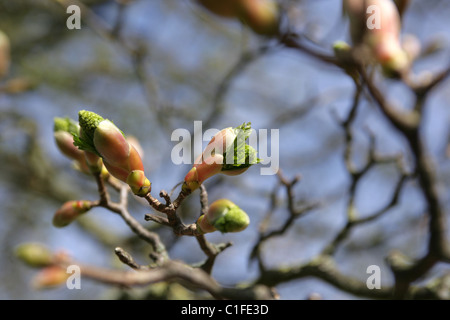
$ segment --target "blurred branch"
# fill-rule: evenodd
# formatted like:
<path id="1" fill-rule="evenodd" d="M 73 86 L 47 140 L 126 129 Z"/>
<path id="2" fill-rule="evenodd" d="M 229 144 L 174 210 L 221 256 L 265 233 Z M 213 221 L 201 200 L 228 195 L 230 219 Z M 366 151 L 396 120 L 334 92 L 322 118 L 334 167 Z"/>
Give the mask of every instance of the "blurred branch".
<path id="1" fill-rule="evenodd" d="M 234 79 L 235 79 L 244 72 L 249 65 L 253 62 L 270 52 L 271 47 L 266 45 L 261 47 L 256 50 L 250 50 L 242 52 L 241 56 L 231 69 L 229 70 L 218 85 L 212 100 L 212 106 L 208 118 L 204 122 L 203 127 L 212 127 L 213 123 L 221 116 L 224 110 L 223 103 L 223 99 L 227 94 Z"/>
<path id="2" fill-rule="evenodd" d="M 266 217 L 261 224 L 259 230 L 259 237 L 252 249 L 250 256 L 250 260 L 257 258 L 260 269 L 265 269 L 265 267 L 261 255 L 261 247 L 265 241 L 271 238 L 285 234 L 297 219 L 301 217 L 315 209 L 320 205 L 316 204 L 310 204 L 298 209 L 294 203 L 294 194 L 293 189 L 300 179 L 299 175 L 288 181 L 282 174 L 280 169 L 277 174 L 280 183 L 274 191 L 271 198 L 271 209 Z M 270 224 L 269 217 L 275 208 L 277 190 L 280 185 L 285 187 L 287 198 L 287 208 L 289 215 L 281 227 L 278 229 L 267 232 L 267 229 Z"/>
<path id="3" fill-rule="evenodd" d="M 148 56 L 146 48 L 142 42 L 137 40 L 131 46 L 127 41 L 129 37 L 126 39 L 121 36 L 121 30 L 123 23 L 123 15 L 127 5 L 123 3 L 118 4 L 119 13 L 113 26 L 110 26 L 97 15 L 87 6 L 78 0 L 56 0 L 64 7 L 74 4 L 80 7 L 83 13 L 82 17 L 91 29 L 104 39 L 112 43 L 116 43 L 128 56 L 133 65 L 134 71 L 137 79 L 141 85 L 144 91 L 144 95 L 151 110 L 158 120 L 157 123 L 164 129 L 169 130 L 166 114 L 162 107 L 163 105 L 159 98 L 158 81 L 148 73 L 145 67 L 145 61 Z"/>
<path id="4" fill-rule="evenodd" d="M 128 287 L 137 286 L 145 286 L 159 282 L 172 281 L 177 281 L 188 286 L 190 288 L 195 288 L 209 292 L 215 299 L 258 300 L 264 300 L 273 299 L 273 294 L 269 287 L 261 285 L 250 286 L 243 288 L 226 288 L 221 286 L 211 277 L 201 269 L 189 267 L 184 263 L 172 260 L 165 261 L 163 265 L 148 270 L 138 269 L 134 271 L 122 271 L 105 269 L 81 264 L 76 261 L 67 260 L 69 261 L 61 261 L 60 265 L 64 267 L 74 264 L 80 266 L 81 271 L 83 276 L 90 279 L 112 285 L 119 285 Z M 124 259 L 130 261 L 128 257 Z"/>

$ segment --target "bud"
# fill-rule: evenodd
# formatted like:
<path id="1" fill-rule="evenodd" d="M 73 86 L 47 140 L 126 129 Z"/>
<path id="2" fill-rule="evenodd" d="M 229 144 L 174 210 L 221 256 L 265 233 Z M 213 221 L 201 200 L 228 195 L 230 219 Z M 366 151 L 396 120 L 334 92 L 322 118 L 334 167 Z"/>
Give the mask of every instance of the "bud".
<path id="1" fill-rule="evenodd" d="M 225 0 L 227 1 L 221 0 L 222 1 L 214 0 L 197 0 L 198 3 L 206 9 L 211 12 L 219 16 L 225 17 L 228 18 L 232 18 L 236 17 L 237 11 L 236 4 L 241 0 Z"/>
<path id="2" fill-rule="evenodd" d="M 125 137 L 121 130 L 110 121 L 92 112 L 83 110 L 79 112 L 79 121 L 81 128 L 81 134 L 75 137 L 75 145 L 81 149 L 99 156 L 103 159 L 103 163 L 110 174 L 116 178 L 124 182 L 130 181 L 133 193 L 143 196 L 146 189 L 149 190 L 150 184 L 149 180 L 144 176 L 144 169 L 141 157 L 139 153 L 136 149 Z M 132 173 L 139 170 L 140 174 Z M 130 174 L 134 175 L 128 179 Z"/>
<path id="3" fill-rule="evenodd" d="M 53 261 L 53 257 L 52 253 L 48 248 L 41 244 L 37 243 L 25 243 L 18 246 L 15 251 L 15 255 L 21 260 L 28 265 L 32 267 L 42 267 L 50 265 Z"/>
<path id="4" fill-rule="evenodd" d="M 336 57 L 342 64 L 350 64 L 353 62 L 351 50 L 352 52 L 352 50 L 351 46 L 347 43 L 343 41 L 336 41 L 333 45 L 333 50 Z"/>
<path id="5" fill-rule="evenodd" d="M 250 135 L 252 130 L 250 123 L 245 123 L 237 128 L 226 128 L 217 133 L 211 140 L 200 156 L 195 162 L 192 168 L 185 177 L 183 188 L 192 191 L 196 189 L 207 179 L 219 173 L 231 176 L 238 175 L 246 171 L 251 165 L 261 162 L 256 156 L 256 150 L 250 146 L 245 142 Z"/>
<path id="6" fill-rule="evenodd" d="M 239 19 L 253 31 L 256 33 L 261 35 L 272 36 L 278 33 L 280 21 L 280 15 L 278 3 L 272 0 L 240 0 L 237 6 Z"/>
<path id="7" fill-rule="evenodd" d="M 90 210 L 93 207 L 90 201 L 77 200 L 79 201 L 68 201 L 61 206 L 55 213 L 53 219 L 53 225 L 56 227 L 61 228 L 66 226 L 83 214 Z"/>
<path id="8" fill-rule="evenodd" d="M 356 70 L 356 65 L 353 58 L 352 47 L 347 43 L 343 41 L 336 41 L 333 45 L 333 49 L 335 56 L 338 60 L 339 64 L 348 75 L 352 77 L 355 82 L 359 82 L 359 76 L 357 68 Z"/>
<path id="9" fill-rule="evenodd" d="M 394 76 L 398 75 L 406 71 L 410 66 L 410 60 L 401 45 L 400 37 L 401 27 L 401 19 L 396 5 L 390 0 L 368 0 L 364 2 L 357 0 L 344 0 L 344 10 L 349 14 L 352 41 L 356 45 L 364 45 L 368 47 L 374 60 L 380 64 L 386 74 Z M 368 6 L 373 6 L 381 14 L 371 17 L 367 12 Z M 369 19 L 378 20 L 377 26 L 369 28 L 368 23 Z"/>
<path id="10" fill-rule="evenodd" d="M 416 60 L 421 54 L 422 52 L 422 45 L 418 37 L 412 34 L 405 34 L 403 37 L 401 46 L 407 55 L 409 60 L 412 61 Z"/>
<path id="11" fill-rule="evenodd" d="M 142 160 L 143 158 L 144 160 L 144 150 L 142 147 L 142 146 L 137 138 L 131 135 L 127 135 L 126 138 L 126 139 L 130 144 L 131 145 L 135 148 Z"/>
<path id="12" fill-rule="evenodd" d="M 85 152 L 79 149 L 74 145 L 74 141 L 73 134 L 77 134 L 79 132 L 79 128 L 78 124 L 74 121 L 68 118 L 64 118 L 54 117 L 54 137 L 56 144 L 58 148 L 64 155 L 70 159 L 74 160 L 74 165 L 76 169 L 86 174 L 90 174 L 89 168 L 85 158 Z"/>
<path id="13" fill-rule="evenodd" d="M 212 232 L 217 229 L 223 233 L 232 232 L 238 232 L 246 229 L 250 222 L 248 215 L 234 203 L 227 199 L 220 199 L 212 203 L 209 208 L 208 212 L 205 217 L 202 215 L 197 221 L 197 226 L 200 232 L 205 233 Z"/>
<path id="14" fill-rule="evenodd" d="M 78 124 L 74 121 L 68 118 L 64 118 L 54 117 L 54 136 L 57 146 L 62 153 L 69 158 L 79 161 L 79 160 L 84 158 L 84 152 L 78 149 L 73 143 L 73 137 L 72 133 L 76 133 L 79 129 Z"/>
<path id="15" fill-rule="evenodd" d="M 197 223 L 197 229 L 198 229 L 200 233 L 204 234 L 206 233 L 210 233 L 216 231 L 216 228 L 212 225 L 209 222 L 205 215 L 202 215 L 198 218 Z"/>
<path id="16" fill-rule="evenodd" d="M 41 289 L 48 289 L 56 287 L 61 285 L 65 283 L 69 277 L 69 275 L 64 268 L 56 265 L 52 265 L 44 268 L 32 279 L 32 284 L 33 288 L 40 290 Z"/>
<path id="17" fill-rule="evenodd" d="M 191 191 L 195 190 L 207 179 L 221 172 L 223 165 L 223 155 L 215 155 L 208 158 L 200 164 L 194 164 L 193 168 L 189 171 L 184 180 L 185 180 L 184 185 Z"/>
<path id="18" fill-rule="evenodd" d="M 0 79 L 7 75 L 9 70 L 10 64 L 10 43 L 9 39 L 6 34 L 1 31 L 0 32 Z"/>
<path id="19" fill-rule="evenodd" d="M 150 192 L 151 188 L 151 183 L 146 177 L 143 171 L 139 170 L 133 170 L 128 176 L 126 180 L 126 182 L 130 187 L 133 193 L 140 196 L 144 196 Z"/>
<path id="20" fill-rule="evenodd" d="M 101 173 L 103 175 L 108 174 L 108 172 L 103 163 L 102 159 L 96 154 L 92 152 L 88 151 L 84 151 L 84 159 L 83 163 L 87 165 L 89 172 L 93 174 L 97 174 Z"/>
<path id="21" fill-rule="evenodd" d="M 2 90 L 7 93 L 12 94 L 18 94 L 32 89 L 37 85 L 31 80 L 26 78 L 20 77 L 22 78 L 16 78 L 10 79 L 2 86 Z"/>

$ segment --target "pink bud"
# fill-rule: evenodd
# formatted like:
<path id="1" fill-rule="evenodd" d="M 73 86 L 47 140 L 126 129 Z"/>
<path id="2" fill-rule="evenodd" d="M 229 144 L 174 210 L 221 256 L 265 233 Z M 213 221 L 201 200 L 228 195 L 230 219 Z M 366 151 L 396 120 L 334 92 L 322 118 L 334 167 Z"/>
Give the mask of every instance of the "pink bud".
<path id="1" fill-rule="evenodd" d="M 114 166 L 127 167 L 126 163 L 130 153 L 130 145 L 121 132 L 110 120 L 105 120 L 100 122 L 94 132 L 93 142 L 96 149 L 100 154 L 105 161 Z"/>
<path id="2" fill-rule="evenodd" d="M 36 289 L 47 289 L 56 287 L 61 285 L 65 283 L 69 276 L 65 269 L 59 266 L 55 265 L 51 265 L 42 269 L 32 280 L 32 286 Z"/>
<path id="3" fill-rule="evenodd" d="M 192 192 L 199 187 L 205 180 L 221 172 L 223 163 L 223 155 L 216 154 L 205 159 L 202 163 L 198 164 L 194 164 L 193 168 L 191 169 L 185 177 L 185 183 Z"/>
<path id="4" fill-rule="evenodd" d="M 54 136 L 57 146 L 62 153 L 66 156 L 74 160 L 79 161 L 84 158 L 84 153 L 83 151 L 78 149 L 73 143 L 73 137 L 69 132 L 63 131 L 55 131 Z"/>
<path id="5" fill-rule="evenodd" d="M 73 221 L 83 214 L 90 210 L 92 206 L 90 201 L 84 201 L 80 200 L 78 201 L 68 201 L 61 206 L 55 213 L 53 219 L 53 225 L 59 228 L 64 227 L 68 225 Z"/>
<path id="6" fill-rule="evenodd" d="M 212 225 L 209 222 L 207 218 L 203 215 L 201 215 L 198 219 L 196 223 L 197 225 L 197 227 L 200 233 L 205 234 L 203 233 L 208 233 L 216 231 L 216 228 Z"/>
<path id="7" fill-rule="evenodd" d="M 401 19 L 396 5 L 390 0 L 368 0 L 365 2 L 358 0 L 344 0 L 344 7 L 349 15 L 352 39 L 355 45 L 365 44 L 371 51 L 373 58 L 389 73 L 401 72 L 405 70 L 409 67 L 410 61 L 406 53 L 403 49 L 401 45 L 400 35 L 401 31 Z M 375 10 L 371 13 L 366 11 L 371 5 Z M 369 28 L 369 22 L 374 23 Z"/>
<path id="8" fill-rule="evenodd" d="M 208 144 L 202 153 L 202 158 L 204 159 L 208 158 L 213 155 L 218 154 L 222 155 L 230 146 L 232 146 L 237 136 L 232 128 L 228 126 L 228 128 L 223 129 L 213 136 Z M 195 162 L 197 163 L 200 162 L 199 159 Z"/>

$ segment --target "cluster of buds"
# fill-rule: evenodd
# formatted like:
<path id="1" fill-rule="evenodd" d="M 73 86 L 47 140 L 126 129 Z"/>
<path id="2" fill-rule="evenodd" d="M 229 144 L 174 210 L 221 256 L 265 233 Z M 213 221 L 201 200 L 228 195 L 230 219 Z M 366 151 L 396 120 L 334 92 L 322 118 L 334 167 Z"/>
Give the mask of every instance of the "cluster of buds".
<path id="1" fill-rule="evenodd" d="M 77 148 L 74 144 L 73 134 L 79 133 L 79 125 L 74 121 L 68 118 L 63 118 L 55 117 L 54 120 L 54 137 L 56 144 L 58 148 L 65 156 L 74 161 L 74 166 L 83 173 L 90 174 L 91 172 L 86 160 L 85 152 Z"/>
<path id="2" fill-rule="evenodd" d="M 250 222 L 248 215 L 234 203 L 227 199 L 219 199 L 212 203 L 209 208 L 207 214 L 200 216 L 197 222 L 197 228 L 202 234 L 213 232 L 217 230 L 223 233 L 234 232 L 238 232 L 246 229 Z"/>
<path id="3" fill-rule="evenodd" d="M 79 123 L 80 127 L 79 134 L 74 134 L 74 143 L 79 149 L 84 150 L 87 154 L 91 154 L 95 162 L 95 157 L 100 157 L 109 174 L 129 185 L 134 194 L 140 196 L 144 196 L 151 190 L 151 184 L 145 175 L 141 156 L 134 145 L 127 140 L 121 130 L 109 120 L 103 118 L 99 115 L 90 111 L 83 110 L 79 112 Z"/>
<path id="4" fill-rule="evenodd" d="M 256 155 L 256 150 L 247 144 L 246 140 L 251 134 L 251 123 L 245 123 L 237 128 L 229 127 L 221 130 L 212 138 L 200 156 L 196 160 L 192 168 L 187 174 L 184 179 L 183 188 L 186 192 L 191 192 L 195 190 L 207 179 L 215 175 L 220 173 L 231 176 L 239 175 L 244 172 L 252 165 L 260 162 Z"/>
<path id="5" fill-rule="evenodd" d="M 1 31 L 0 32 L 0 79 L 7 75 L 9 70 L 10 62 L 10 43 L 9 39 L 6 34 Z"/>
<path id="6" fill-rule="evenodd" d="M 380 64 L 386 75 L 391 76 L 397 76 L 403 74 L 409 69 L 411 61 L 407 53 L 402 47 L 400 36 L 401 30 L 401 18 L 396 5 L 392 0 L 344 0 L 344 11 L 349 15 L 351 37 L 354 45 L 363 49 L 367 48 L 372 58 Z M 375 10 L 372 17 L 368 8 L 372 6 Z M 374 25 L 369 26 L 369 22 Z M 361 54 L 365 54 L 363 50 Z"/>
<path id="7" fill-rule="evenodd" d="M 92 201 L 78 200 L 79 201 L 71 200 L 73 201 L 68 201 L 63 204 L 55 213 L 53 219 L 53 226 L 60 228 L 65 227 L 78 218 L 78 217 L 87 212 L 92 208 Z"/>
<path id="8" fill-rule="evenodd" d="M 73 160 L 75 169 L 86 174 L 100 174 L 104 178 L 108 178 L 109 174 L 100 157 L 92 152 L 81 150 L 74 145 L 74 136 L 78 136 L 80 132 L 80 127 L 78 123 L 69 118 L 62 118 L 56 117 L 54 120 L 54 137 L 58 148 L 68 158 Z"/>
<path id="9" fill-rule="evenodd" d="M 37 243 L 24 243 L 15 248 L 15 253 L 16 257 L 29 266 L 34 268 L 38 268 L 39 272 L 32 278 L 32 287 L 35 289 L 50 289 L 64 284 L 70 276 L 61 265 L 61 263 L 66 263 L 70 256 L 64 251 L 59 251 L 53 252 L 43 244 Z"/>
<path id="10" fill-rule="evenodd" d="M 64 252 L 53 252 L 48 248 L 42 244 L 38 243 L 24 243 L 15 248 L 15 253 L 16 257 L 29 266 L 35 268 L 39 268 L 39 271 L 32 280 L 32 286 L 36 289 L 43 289 L 56 287 L 66 282 L 69 276 L 65 269 L 59 266 L 59 262 L 67 258 L 67 254 Z"/>
<path id="11" fill-rule="evenodd" d="M 211 0 L 197 0 L 198 3 L 211 12 L 217 15 L 227 18 L 236 18 L 243 22 L 247 26 L 256 33 L 261 35 L 270 36 L 276 35 L 279 31 L 280 15 L 278 3 L 273 0 L 229 0 L 225 1 Z"/>

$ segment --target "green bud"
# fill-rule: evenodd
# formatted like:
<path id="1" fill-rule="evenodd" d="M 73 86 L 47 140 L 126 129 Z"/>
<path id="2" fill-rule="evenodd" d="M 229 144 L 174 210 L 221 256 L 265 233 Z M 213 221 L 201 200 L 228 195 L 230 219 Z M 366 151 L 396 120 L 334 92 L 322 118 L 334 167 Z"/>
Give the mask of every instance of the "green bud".
<path id="1" fill-rule="evenodd" d="M 260 162 L 262 160 L 257 157 L 256 150 L 245 142 L 252 133 L 251 123 L 249 122 L 235 128 L 230 127 L 223 129 L 214 135 L 208 144 L 185 177 L 183 186 L 188 190 L 193 191 L 199 187 L 205 180 L 219 173 L 231 176 L 242 174 L 251 166 Z"/>
<path id="2" fill-rule="evenodd" d="M 151 188 L 151 183 L 146 177 L 143 171 L 139 170 L 133 170 L 128 176 L 126 182 L 130 187 L 133 193 L 139 196 L 144 196 L 150 192 Z"/>
<path id="3" fill-rule="evenodd" d="M 81 128 L 79 135 L 74 134 L 74 142 L 76 146 L 82 150 L 91 152 L 101 156 L 96 149 L 93 142 L 94 137 L 94 133 L 100 122 L 104 120 L 101 116 L 91 111 L 81 110 L 79 113 L 79 124 Z"/>
<path id="4" fill-rule="evenodd" d="M 227 199 L 220 199 L 213 202 L 210 206 L 206 217 L 209 223 L 215 228 L 223 233 L 232 232 L 238 232 L 246 229 L 250 222 L 250 220 L 247 214 L 235 204 L 231 201 Z"/>
<path id="5" fill-rule="evenodd" d="M 53 257 L 52 253 L 48 248 L 41 244 L 37 243 L 24 243 L 16 247 L 15 254 L 17 257 L 28 265 L 32 267 L 42 267 L 50 265 L 53 261 Z"/>
<path id="6" fill-rule="evenodd" d="M 54 120 L 54 132 L 61 131 L 62 131 L 70 133 L 78 133 L 79 131 L 79 126 L 77 122 L 67 117 L 63 118 L 61 117 L 55 117 Z"/>

